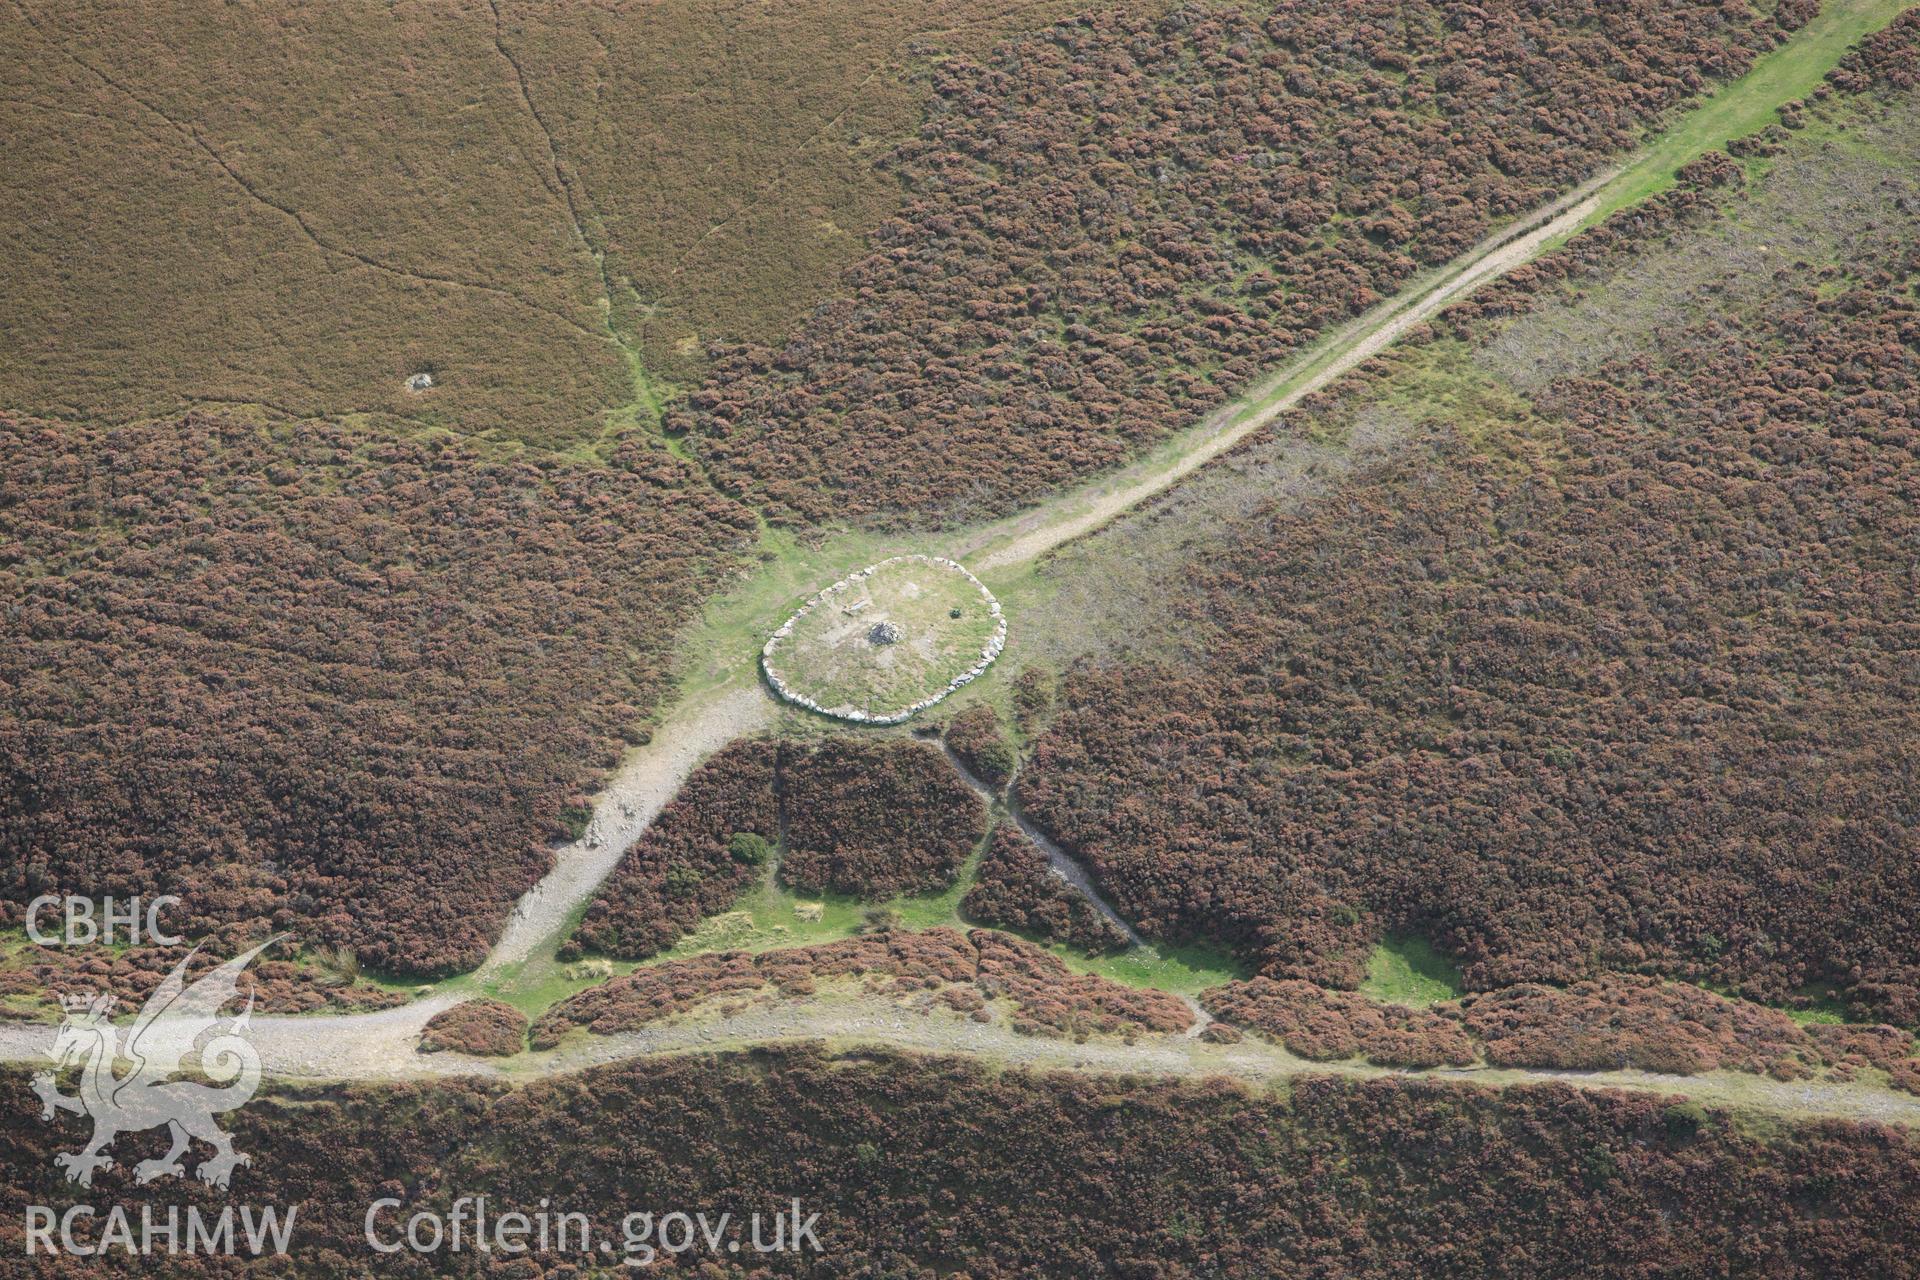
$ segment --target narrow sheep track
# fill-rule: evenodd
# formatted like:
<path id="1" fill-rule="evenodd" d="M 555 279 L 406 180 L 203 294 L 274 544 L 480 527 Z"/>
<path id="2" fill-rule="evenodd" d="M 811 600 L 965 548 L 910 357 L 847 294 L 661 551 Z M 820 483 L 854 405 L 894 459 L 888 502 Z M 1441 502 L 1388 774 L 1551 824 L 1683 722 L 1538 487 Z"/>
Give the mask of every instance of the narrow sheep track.
<path id="1" fill-rule="evenodd" d="M 984 554 L 982 566 L 1002 568 L 1032 559 L 1093 530 L 1160 492 L 1287 411 L 1304 396 L 1324 388 L 1451 303 L 1528 260 L 1556 237 L 1571 233 L 1590 213 L 1617 170 L 1609 170 L 1487 239 L 1433 278 L 1373 309 L 1281 371 L 1250 396 L 1242 413 L 1223 412 L 1186 435 L 1176 461 L 1130 468 L 986 530 L 963 545 Z M 522 963 L 563 928 L 699 763 L 734 739 L 774 724 L 777 707 L 751 673 L 740 675 L 720 692 L 677 706 L 663 720 L 650 743 L 628 757 L 596 802 L 588 830 L 581 840 L 559 850 L 554 869 L 523 897 L 479 973 L 483 980 Z M 1022 821 L 1021 828 L 1040 843 L 1055 867 L 1108 914 L 1112 914 L 1079 867 Z"/>
<path id="2" fill-rule="evenodd" d="M 1017 776 L 1008 780 L 1004 798 L 975 774 L 943 738 L 938 744 L 951 766 L 967 785 L 992 809 L 1003 810 L 1006 817 L 1047 858 L 1051 873 L 1088 900 L 1090 905 L 1125 935 L 1130 946 L 1143 946 L 1143 941 L 1134 928 L 1114 910 L 1097 888 L 1084 868 L 1024 817 L 1019 808 L 1015 791 Z"/>
<path id="3" fill-rule="evenodd" d="M 1315 1063 L 1255 1038 L 1224 1046 L 1187 1034 L 1076 1042 L 1016 1034 L 1001 1012 L 986 1024 L 901 999 L 830 990 L 812 998 L 756 1005 L 726 1018 L 711 1007 L 646 1029 L 608 1037 L 576 1035 L 556 1050 L 497 1062 L 416 1051 L 423 1024 L 462 997 L 444 994 L 364 1015 L 255 1016 L 248 1033 L 268 1077 L 298 1081 L 395 1081 L 478 1075 L 520 1080 L 660 1055 L 738 1051 L 762 1045 L 819 1043 L 844 1054 L 873 1049 L 976 1057 L 992 1063 L 1037 1070 L 1234 1079 L 1265 1087 L 1303 1076 L 1445 1080 L 1496 1086 L 1557 1082 L 1577 1087 L 1683 1096 L 1710 1106 L 1920 1127 L 1920 1099 L 1867 1083 L 1787 1082 L 1727 1072 L 1682 1077 L 1634 1071 L 1572 1072 L 1481 1067 L 1409 1071 L 1354 1062 Z M 1152 457 L 956 540 L 952 554 L 982 572 L 1019 566 L 1093 531 L 1166 490 L 1481 286 L 1529 261 L 1593 214 L 1619 170 L 1610 170 L 1528 215 L 1321 341 L 1228 410 L 1216 414 Z M 701 762 L 735 739 L 773 727 L 779 709 L 745 663 L 730 681 L 668 711 L 648 744 L 629 754 L 599 797 L 585 835 L 557 852 L 553 870 L 522 898 L 477 976 L 482 980 L 509 974 L 559 938 L 623 855 Z M 45 1065 L 51 1027 L 0 1023 L 0 1062 Z M 1021 820 L 1058 871 L 1133 935 L 1074 862 Z"/>

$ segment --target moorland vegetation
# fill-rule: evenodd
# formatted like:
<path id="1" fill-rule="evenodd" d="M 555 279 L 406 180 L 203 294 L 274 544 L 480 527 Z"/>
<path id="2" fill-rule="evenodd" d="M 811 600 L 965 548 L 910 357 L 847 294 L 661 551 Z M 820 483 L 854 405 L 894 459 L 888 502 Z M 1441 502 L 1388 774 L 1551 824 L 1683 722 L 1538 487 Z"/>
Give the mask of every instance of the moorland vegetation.
<path id="1" fill-rule="evenodd" d="M 638 841 L 626 852 L 588 907 L 575 939 L 593 949 L 621 959 L 641 959 L 668 949 L 707 916 L 731 907 L 750 886 L 774 875 L 803 893 L 849 895 L 869 902 L 947 888 L 986 833 L 987 809 L 934 748 L 908 739 L 875 740 L 835 737 L 813 742 L 791 740 L 738 742 L 704 763 Z"/>
<path id="2" fill-rule="evenodd" d="M 8 601 L 0 657 L 0 903 L 13 921 L 39 893 L 179 894 L 179 929 L 195 938 L 247 920 L 316 945 L 351 948 L 374 971 L 443 974 L 476 966 L 515 902 L 548 868 L 554 842 L 579 834 L 589 789 L 668 689 L 671 635 L 750 534 L 753 519 L 656 445 L 632 440 L 606 464 L 497 454 L 447 436 L 391 440 L 327 423 L 267 427 L 230 415 L 197 413 L 129 428 L 84 427 L 0 415 L 0 593 Z"/>
<path id="3" fill-rule="evenodd" d="M 1089 955 L 1125 951 L 1132 940 L 1100 911 L 1085 895 L 1052 870 L 1043 851 L 1011 822 L 998 825 L 961 905 L 968 918 L 1068 945 Z"/>
<path id="4" fill-rule="evenodd" d="M 463 1001 L 435 1015 L 424 1025 L 418 1048 L 421 1053 L 455 1052 L 476 1056 L 512 1056 L 526 1048 L 528 1021 L 523 1012 L 490 998 Z"/>
<path id="5" fill-rule="evenodd" d="M 1668 105 L 1743 66 L 1807 17 L 1803 6 L 1633 5 L 1555 9 L 1281 7 L 1261 22 L 1232 7 L 1098 9 L 1042 33 L 1058 8 L 950 5 L 916 15 L 675 9 L 679 22 L 629 22 L 612 9 L 345 7 L 305 14 L 170 12 L 10 10 L 22 154 L 5 196 L 26 240 L 9 262 L 23 335 L 0 364 L 7 424 L 1 743 L 7 911 L 44 889 L 183 892 L 203 933 L 243 920 L 356 952 L 375 971 L 432 976 L 473 966 L 516 898 L 551 865 L 550 842 L 582 833 L 592 786 L 652 718 L 671 682 L 670 638 L 738 564 L 757 527 L 734 487 L 776 514 L 841 519 L 1001 510 L 1192 418 L 1269 360 L 1597 166 Z M 789 850 L 795 882 L 854 893 L 952 882 L 956 854 L 915 837 L 881 867 L 831 830 Z M 824 222 L 785 293 L 735 244 L 796 239 L 794 216 Z M 658 438 L 652 356 L 670 348 L 706 383 Z M 656 166 L 700 197 L 652 214 L 632 166 Z M 779 70 L 767 95 L 723 102 L 740 61 Z M 631 148 L 622 140 L 681 118 L 704 122 L 681 145 Z M 806 444 L 842 472 L 775 458 L 804 412 Z M 689 899 L 702 910 L 744 873 L 729 870 Z M 799 309 L 747 317 L 739 301 L 757 295 Z M 1166 318 L 1196 307 L 1210 319 L 1191 334 Z M 485 192 L 490 221 L 446 194 Z M 692 336 L 725 348 L 704 374 Z M 731 275 L 701 266 L 707 253 L 745 264 Z M 141 420 L 191 401 L 224 408 Z M 921 486 L 883 497 L 877 476 Z M 956 379 L 989 398 L 959 405 Z"/>
<path id="6" fill-rule="evenodd" d="M 366 1206 L 384 1196 L 447 1215 L 456 1196 L 486 1194 L 492 1206 L 552 1204 L 589 1215 L 600 1238 L 621 1241 L 621 1218 L 636 1205 L 700 1205 L 711 1215 L 786 1210 L 794 1197 L 817 1213 L 821 1255 L 755 1257 L 768 1274 L 806 1274 L 822 1265 L 919 1279 L 963 1274 L 983 1280 L 1050 1275 L 1257 1278 L 1310 1272 L 1334 1280 L 1431 1274 L 1436 1265 L 1497 1280 L 1571 1274 L 1608 1280 L 1692 1271 L 1799 1278 L 1915 1276 L 1920 1160 L 1911 1136 L 1879 1126 L 1808 1121 L 1756 1133 L 1711 1110 L 1652 1096 L 1588 1093 L 1557 1085 L 1488 1090 L 1427 1083 L 1301 1079 L 1286 1093 L 1252 1092 L 1223 1081 L 1166 1082 L 993 1070 L 974 1063 L 870 1052 L 848 1059 L 801 1047 L 616 1065 L 518 1087 L 477 1079 L 382 1087 L 272 1088 L 234 1117 L 236 1146 L 254 1155 L 246 1192 L 259 1203 L 301 1203 L 293 1246 L 301 1262 L 344 1273 L 405 1266 L 438 1276 L 498 1275 L 503 1258 L 473 1248 L 421 1258 L 372 1254 L 364 1238 Z M 16 1204 L 59 1204 L 68 1192 L 51 1157 L 82 1131 L 13 1107 L 0 1127 L 0 1191 Z M 96 1181 L 96 1196 L 213 1205 L 215 1193 L 175 1179 L 134 1191 L 131 1161 L 162 1150 L 163 1136 L 123 1136 L 124 1159 Z M 285 1261 L 180 1258 L 157 1259 L 161 1275 L 280 1274 Z M 46 1259 L 49 1275 L 155 1275 L 156 1259 Z M 556 1277 L 579 1270 L 580 1256 L 505 1259 L 517 1274 Z M 20 1221 L 0 1221 L 0 1246 L 22 1249 Z"/>
<path id="7" fill-rule="evenodd" d="M 1495 224 L 1542 205 L 1628 146 L 1662 110 L 1747 66 L 1812 12 L 1791 2 L 1765 16 L 1739 5 L 1633 3 L 1517 6 L 1285 3 L 1263 16 L 1230 4 L 1186 4 L 1167 12 L 1111 4 L 1001 46 L 988 58 L 946 60 L 934 72 L 936 97 L 918 137 L 889 160 L 909 196 L 824 303 L 779 342 L 717 344 L 708 380 L 666 415 L 718 479 L 779 521 L 956 524 L 1002 513 L 1125 457 L 1212 409 L 1325 330 L 1470 247 Z"/>
<path id="8" fill-rule="evenodd" d="M 18 341 L 0 348 L 0 407 L 94 424 L 174 413 L 186 405 L 262 404 L 281 417 L 364 415 L 395 433 L 435 427 L 565 449 L 652 424 L 672 386 L 698 382 L 708 340 L 766 340 L 806 314 L 902 197 L 896 180 L 874 162 L 920 123 L 932 63 L 951 54 L 981 56 L 1002 36 L 1033 30 L 1070 11 L 1072 0 L 1006 5 L 983 0 L 805 0 L 783 5 L 481 3 L 456 5 L 356 1 L 318 8 L 160 0 L 134 8 L 91 4 L 10 6 L 0 17 L 11 157 L 0 183 L 0 216 L 18 235 L 0 270 Z M 407 378 L 431 372 L 431 391 L 409 392 Z"/>
<path id="9" fill-rule="evenodd" d="M 1267 975 L 1352 988 L 1383 931 L 1410 931 L 1438 942 L 1476 990 L 1625 970 L 1714 981 L 1771 1001 L 1804 1002 L 1809 985 L 1839 991 L 1856 1017 L 1920 1023 L 1920 956 L 1905 922 L 1916 881 L 1907 744 L 1917 732 L 1910 554 L 1920 389 L 1912 361 L 1917 319 L 1911 170 L 1884 157 L 1911 154 L 1912 74 L 1920 24 L 1911 13 L 1865 46 L 1761 148 L 1695 165 L 1688 185 L 1591 233 L 1471 302 L 1412 347 L 1376 365 L 1291 427 L 1339 441 L 1363 409 L 1398 415 L 1409 437 L 1313 502 L 1259 508 L 1211 542 L 1178 609 L 1198 657 L 1192 664 L 1080 665 L 1062 682 L 1062 709 L 1020 775 L 1025 812 L 1096 872 L 1119 910 L 1152 936 L 1227 940 Z M 1710 253 L 1730 220 L 1812 192 L 1879 228 L 1847 242 L 1856 259 L 1820 262 L 1819 223 L 1804 222 L 1749 303 L 1675 313 L 1623 304 L 1662 285 L 1633 271 L 1675 237 L 1699 236 Z M 1513 359 L 1527 324 L 1581 305 L 1586 294 L 1619 331 L 1645 339 L 1531 381 Z"/>

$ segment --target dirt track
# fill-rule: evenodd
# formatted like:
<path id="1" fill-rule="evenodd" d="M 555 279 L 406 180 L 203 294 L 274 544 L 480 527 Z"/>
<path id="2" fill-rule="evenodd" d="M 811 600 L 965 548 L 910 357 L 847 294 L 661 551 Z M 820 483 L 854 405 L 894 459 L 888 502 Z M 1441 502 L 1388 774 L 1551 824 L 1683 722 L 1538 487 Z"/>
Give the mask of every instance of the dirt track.
<path id="1" fill-rule="evenodd" d="M 1759 1076 L 1720 1072 L 1686 1078 L 1630 1070 L 1587 1073 L 1479 1067 L 1408 1071 L 1350 1062 L 1314 1063 L 1252 1037 L 1236 1045 L 1216 1045 L 1185 1035 L 1146 1035 L 1131 1045 L 1107 1036 L 1083 1043 L 1017 1034 L 1002 1010 L 984 1025 L 933 1003 L 926 997 L 884 997 L 834 988 L 812 998 L 753 1005 L 729 1019 L 717 1016 L 717 1005 L 635 1032 L 605 1037 L 577 1034 L 556 1051 L 513 1059 L 509 1065 L 447 1053 L 421 1054 L 414 1049 L 421 1022 L 453 1001 L 445 997 L 366 1015 L 255 1018 L 249 1039 L 258 1048 L 267 1075 L 283 1079 L 372 1081 L 478 1075 L 523 1079 L 660 1055 L 737 1051 L 768 1044 L 816 1042 L 846 1054 L 874 1048 L 978 1057 L 997 1065 L 1037 1070 L 1198 1078 L 1229 1077 L 1260 1087 L 1307 1075 L 1365 1078 L 1413 1078 L 1494 1086 L 1557 1082 L 1579 1087 L 1684 1096 L 1703 1104 L 1747 1109 L 1795 1117 L 1818 1116 L 1920 1128 L 1920 1098 L 1868 1085 L 1827 1082 L 1780 1082 Z M 53 1034 L 47 1026 L 0 1025 L 0 1061 L 35 1061 Z"/>
<path id="2" fill-rule="evenodd" d="M 1036 557 L 1103 524 L 1168 487 L 1358 365 L 1475 288 L 1525 262 L 1551 239 L 1577 226 L 1595 204 L 1614 171 L 1608 171 L 1481 243 L 1434 279 L 1367 312 L 1272 379 L 1245 402 L 1258 406 L 1237 419 L 1233 410 L 1223 412 L 1184 438 L 1175 461 L 1138 465 L 984 531 L 965 545 L 983 553 L 979 568 L 1002 568 Z M 557 853 L 555 869 L 523 897 L 480 973 L 485 978 L 524 960 L 565 925 L 701 760 L 736 738 L 772 725 L 776 709 L 757 681 L 741 680 L 725 692 L 675 708 L 659 726 L 652 743 L 629 756 L 599 799 L 587 835 Z M 1066 860 L 1047 850 L 1056 867 Z"/>
<path id="3" fill-rule="evenodd" d="M 564 928 L 572 912 L 586 901 L 701 761 L 735 740 L 772 725 L 776 707 L 758 684 L 743 684 L 677 708 L 648 745 L 638 748 L 626 759 L 596 801 L 594 813 L 583 838 L 557 851 L 554 869 L 518 902 L 508 924 L 479 972 L 482 979 L 529 957 L 541 942 Z"/>
<path id="4" fill-rule="evenodd" d="M 422 1024 L 457 998 L 440 995 L 399 1008 L 362 1015 L 254 1018 L 250 1036 L 269 1075 L 288 1078 L 378 1080 L 466 1074 L 533 1076 L 648 1055 L 729 1050 L 776 1042 L 822 1041 L 839 1050 L 878 1046 L 915 1051 L 969 1054 L 1014 1066 L 1104 1073 L 1229 1076 L 1260 1085 L 1298 1075 L 1407 1076 L 1498 1084 L 1560 1080 L 1577 1086 L 1681 1094 L 1707 1104 L 1920 1126 L 1920 1099 L 1867 1085 L 1781 1082 L 1727 1072 L 1685 1078 L 1638 1072 L 1573 1073 L 1476 1068 L 1407 1072 L 1352 1063 L 1314 1064 L 1260 1041 L 1221 1047 L 1188 1036 L 1146 1036 L 1130 1046 L 1113 1039 L 1084 1044 L 1016 1035 L 1001 1016 L 986 1025 L 876 997 L 831 993 L 809 1000 L 753 1007 L 730 1019 L 699 1015 L 618 1037 L 576 1037 L 559 1051 L 513 1059 L 510 1067 L 449 1054 L 421 1055 L 414 1050 Z M 1476 288 L 1527 261 L 1552 239 L 1575 228 L 1597 204 L 1610 174 L 1603 174 L 1475 248 L 1441 275 L 1356 319 L 1241 403 L 1186 435 L 1174 450 L 980 532 L 954 550 L 984 571 L 1034 559 L 1163 491 Z M 557 935 L 701 761 L 736 738 L 771 727 L 777 707 L 750 676 L 668 713 L 650 744 L 631 753 L 600 797 L 586 835 L 557 852 L 555 869 L 524 897 L 480 973 L 493 976 L 524 961 Z M 0 1023 L 0 1061 L 43 1063 L 50 1027 Z"/>
<path id="5" fill-rule="evenodd" d="M 1530 260 L 1551 240 L 1576 228 L 1598 204 L 1603 190 L 1619 171 L 1609 170 L 1480 243 L 1433 280 L 1386 301 L 1348 323 L 1234 405 L 1220 411 L 1181 440 L 1174 459 L 1144 462 L 1025 514 L 990 527 L 956 552 L 978 572 L 1001 569 L 1034 559 L 1067 542 L 1091 532 L 1167 488 L 1348 373 L 1483 284 Z"/>

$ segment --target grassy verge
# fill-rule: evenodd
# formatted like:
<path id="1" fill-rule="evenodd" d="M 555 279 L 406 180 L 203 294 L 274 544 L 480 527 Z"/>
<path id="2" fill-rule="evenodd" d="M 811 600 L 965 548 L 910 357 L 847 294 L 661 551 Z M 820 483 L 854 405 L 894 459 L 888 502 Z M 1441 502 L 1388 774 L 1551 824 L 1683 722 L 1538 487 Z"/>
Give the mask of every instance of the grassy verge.
<path id="1" fill-rule="evenodd" d="M 1221 984 L 1250 976 L 1247 968 L 1222 948 L 1197 943 L 1180 945 L 1147 943 L 1113 955 L 1089 956 L 1056 944 L 1048 948 L 1075 972 L 1103 977 L 1130 987 L 1157 990 L 1190 996 Z"/>
<path id="2" fill-rule="evenodd" d="M 714 597 L 681 639 L 681 699 L 687 702 L 741 678 L 752 679 L 757 653 L 769 635 L 811 596 L 861 565 L 909 552 L 937 553 L 937 539 L 915 539 L 837 530 L 803 539 L 791 531 L 762 525 L 758 548 L 750 555 L 755 567 L 727 590 Z"/>
<path id="3" fill-rule="evenodd" d="M 975 529 L 944 534 L 880 534 L 836 529 L 803 537 L 763 526 L 755 569 L 714 600 L 682 639 L 681 697 L 689 699 L 753 675 L 754 657 L 767 634 L 816 591 L 853 568 L 901 553 L 957 554 L 963 560 L 1009 544 L 1037 524 L 1058 525 L 1098 509 L 1102 500 L 1137 487 L 1156 492 L 1180 477 L 1220 436 L 1268 414 L 1276 403 L 1323 373 L 1350 344 L 1472 268 L 1458 265 L 1426 273 L 1386 305 L 1319 341 L 1224 413 L 1165 442 L 1124 470 L 1063 494 L 1043 508 Z M 1702 152 L 1762 127 L 1776 115 L 1780 103 L 1809 93 L 1853 42 L 1886 24 L 1906 6 L 1896 0 L 1832 0 L 1823 13 L 1784 46 L 1761 59 L 1748 75 L 1675 115 L 1668 128 L 1604 185 L 1594 219 L 1670 186 L 1674 172 Z M 818 918 L 802 919 L 795 895 L 770 881 L 741 902 L 756 946 L 792 945 L 847 937 L 861 925 L 867 908 L 851 901 L 821 900 Z M 1064 956 L 1074 968 L 1141 985 L 1192 991 L 1236 975 L 1234 967 L 1217 952 L 1185 949 L 1137 952 L 1106 959 Z M 1449 402 L 1492 426 L 1511 426 L 1513 403 L 1498 385 L 1469 377 L 1441 352 L 1420 366 L 1426 376 L 1419 397 Z M 1404 944 L 1389 943 L 1377 957 L 1369 992 L 1404 1002 L 1426 1002 L 1458 993 L 1450 978 Z M 586 985 L 548 957 L 488 983 L 489 990 L 522 1007 Z M 883 904 L 912 928 L 961 923 L 958 904 L 963 886 L 947 893 Z M 982 573 L 984 581 L 1010 603 L 1028 599 L 1037 561 L 1029 558 Z M 999 664 L 968 690 L 968 698 L 1003 700 L 997 673 L 1018 670 L 1018 661 Z M 1014 657 L 1023 625 L 1046 625 L 1039 613 L 1014 609 L 1009 623 Z M 635 419 L 644 416 L 643 393 L 632 408 Z"/>
<path id="4" fill-rule="evenodd" d="M 1807 96 L 1858 40 L 1882 29 L 1910 5 L 1909 0 L 1825 0 L 1816 16 L 1786 44 L 1759 59 L 1746 75 L 1717 89 L 1672 121 L 1607 186 L 1603 198 L 1584 225 L 1593 225 L 1618 210 L 1671 187 L 1676 171 L 1702 154 L 1776 123 L 1781 104 Z"/>

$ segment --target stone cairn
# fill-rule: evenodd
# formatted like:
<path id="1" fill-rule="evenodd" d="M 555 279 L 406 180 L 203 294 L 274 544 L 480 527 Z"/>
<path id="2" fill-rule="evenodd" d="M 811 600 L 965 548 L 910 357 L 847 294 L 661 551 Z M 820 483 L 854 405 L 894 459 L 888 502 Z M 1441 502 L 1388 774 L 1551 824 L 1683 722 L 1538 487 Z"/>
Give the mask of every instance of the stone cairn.
<path id="1" fill-rule="evenodd" d="M 998 600 L 968 569 L 951 559 L 918 554 L 891 557 L 853 573 L 815 594 L 775 631 L 762 647 L 761 668 L 770 686 L 781 699 L 823 715 L 855 723 L 882 726 L 899 724 L 941 701 L 982 674 L 1003 651 L 1007 632 L 1006 620 Z M 867 578 L 885 566 L 905 562 L 926 564 L 964 576 L 979 592 L 995 621 L 995 629 L 976 661 L 967 670 L 947 682 L 945 688 L 902 709 L 884 712 L 858 708 L 827 708 L 789 686 L 772 665 L 774 651 L 780 641 L 790 636 L 796 626 L 827 598 Z M 870 643 L 891 643 L 898 640 L 897 627 L 892 641 L 880 641 L 875 637 L 880 628 L 892 624 L 881 624 L 869 632 Z"/>

